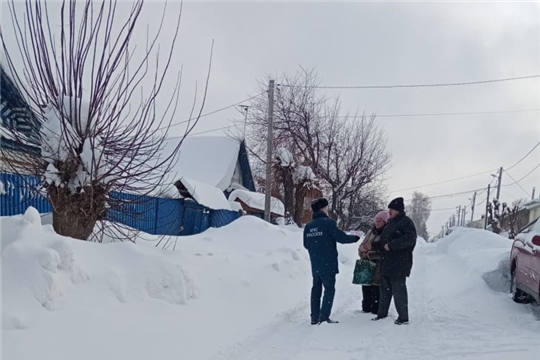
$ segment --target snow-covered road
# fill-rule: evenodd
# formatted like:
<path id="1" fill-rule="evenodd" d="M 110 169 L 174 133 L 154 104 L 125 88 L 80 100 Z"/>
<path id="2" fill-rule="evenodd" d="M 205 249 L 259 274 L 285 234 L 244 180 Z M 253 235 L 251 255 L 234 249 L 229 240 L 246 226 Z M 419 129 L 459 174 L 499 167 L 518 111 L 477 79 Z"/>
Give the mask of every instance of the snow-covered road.
<path id="1" fill-rule="evenodd" d="M 371 322 L 372 315 L 359 312 L 360 298 L 360 289 L 350 284 L 348 274 L 340 276 L 333 317 L 341 323 L 310 326 L 308 316 L 308 301 L 304 302 L 277 316 L 274 322 L 264 325 L 252 335 L 216 353 L 211 360 L 303 360 L 334 359 L 353 360 L 386 359 L 414 360 L 443 359 L 506 360 L 517 357 L 521 360 L 540 360 L 540 321 L 534 317 L 534 307 L 514 304 L 508 294 L 486 291 L 485 284 L 478 282 L 478 289 L 470 288 L 470 272 L 465 268 L 459 268 L 446 254 L 440 254 L 430 244 L 417 248 L 414 270 L 409 282 L 410 311 L 411 323 L 407 326 L 395 326 L 391 318 L 396 316 L 392 306 L 390 319 L 378 322 Z"/>
<path id="2" fill-rule="evenodd" d="M 410 325 L 398 326 L 393 324 L 394 308 L 386 321 L 371 322 L 372 315 L 360 313 L 361 288 L 350 283 L 357 254 L 357 245 L 339 246 L 340 273 L 332 317 L 341 323 L 312 326 L 309 322 L 309 294 L 311 274 L 307 252 L 302 248 L 302 234 L 300 230 L 273 226 L 253 217 L 243 217 L 227 227 L 209 230 L 198 236 L 179 238 L 176 251 L 158 249 L 147 233 L 135 243 L 88 243 L 58 236 L 50 226 L 42 226 L 39 214 L 35 209 L 22 216 L 0 218 L 2 237 L 1 267 L 2 273 L 2 359 L 11 360 L 55 359 L 64 360 L 128 359 L 132 360 L 167 359 L 206 360 L 370 360 L 458 360 L 540 360 L 540 312 L 536 306 L 514 304 L 508 293 L 494 291 L 507 289 L 508 270 L 500 260 L 508 260 L 511 243 L 508 239 L 481 230 L 459 229 L 435 244 L 427 244 L 420 239 L 414 253 L 413 271 L 409 281 Z"/>

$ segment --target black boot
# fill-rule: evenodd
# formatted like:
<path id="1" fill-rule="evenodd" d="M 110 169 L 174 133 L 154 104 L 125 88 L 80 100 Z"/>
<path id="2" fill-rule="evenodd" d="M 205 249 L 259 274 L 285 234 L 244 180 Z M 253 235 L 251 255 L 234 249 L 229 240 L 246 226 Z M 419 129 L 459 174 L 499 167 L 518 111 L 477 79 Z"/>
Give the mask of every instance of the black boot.
<path id="1" fill-rule="evenodd" d="M 372 310 L 372 301 L 371 290 L 371 286 L 364 286 L 366 285 L 362 286 L 362 312 L 365 313 L 370 313 Z"/>

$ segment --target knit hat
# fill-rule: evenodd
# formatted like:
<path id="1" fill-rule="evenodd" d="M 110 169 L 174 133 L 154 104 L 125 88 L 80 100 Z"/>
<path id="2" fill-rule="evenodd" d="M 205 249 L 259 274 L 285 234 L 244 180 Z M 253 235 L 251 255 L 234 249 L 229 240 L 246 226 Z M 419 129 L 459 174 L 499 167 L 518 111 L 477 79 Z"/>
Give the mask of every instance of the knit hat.
<path id="1" fill-rule="evenodd" d="M 315 200 L 311 203 L 311 208 L 313 212 L 317 212 L 326 207 L 329 205 L 328 200 L 324 198 L 320 198 Z"/>
<path id="2" fill-rule="evenodd" d="M 374 219 L 375 222 L 379 220 L 385 223 L 387 223 L 389 218 L 389 214 L 388 211 L 379 211 L 381 212 L 377 213 Z"/>
<path id="3" fill-rule="evenodd" d="M 405 208 L 404 205 L 404 200 L 402 197 L 398 197 L 391 201 L 388 206 L 389 209 L 393 209 L 400 212 L 403 212 Z"/>

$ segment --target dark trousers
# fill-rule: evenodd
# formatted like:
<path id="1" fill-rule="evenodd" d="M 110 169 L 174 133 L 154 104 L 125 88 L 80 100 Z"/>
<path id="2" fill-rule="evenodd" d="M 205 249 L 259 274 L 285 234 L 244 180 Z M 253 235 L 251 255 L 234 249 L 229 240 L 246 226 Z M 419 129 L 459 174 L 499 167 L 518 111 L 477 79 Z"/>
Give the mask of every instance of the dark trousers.
<path id="1" fill-rule="evenodd" d="M 379 301 L 379 286 L 371 286 L 362 286 L 362 293 L 363 297 L 362 302 L 362 311 L 366 312 L 370 312 L 378 315 Z"/>
<path id="2" fill-rule="evenodd" d="M 324 321 L 329 319 L 333 303 L 335 292 L 336 274 L 331 275 L 319 276 L 313 276 L 313 284 L 311 292 L 311 319 L 317 321 Z M 324 287 L 324 296 L 322 300 L 322 307 L 321 304 L 321 300 L 323 285 Z"/>
<path id="3" fill-rule="evenodd" d="M 406 277 L 387 277 L 383 276 L 380 287 L 380 293 L 379 304 L 378 317 L 387 317 L 392 297 L 394 298 L 394 303 L 400 320 L 407 321 L 409 320 L 408 311 L 408 297 L 406 283 Z"/>

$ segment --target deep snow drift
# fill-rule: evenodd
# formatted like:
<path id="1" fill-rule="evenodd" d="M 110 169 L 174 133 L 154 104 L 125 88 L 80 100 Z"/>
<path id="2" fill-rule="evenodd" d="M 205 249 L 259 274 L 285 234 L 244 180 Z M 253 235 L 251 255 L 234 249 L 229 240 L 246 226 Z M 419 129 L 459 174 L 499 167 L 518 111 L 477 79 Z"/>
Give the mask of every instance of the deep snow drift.
<path id="1" fill-rule="evenodd" d="M 2 341 L 3 359 L 154 359 L 329 359 L 507 359 L 514 356 L 524 360 L 538 359 L 540 354 L 540 322 L 531 312 L 532 307 L 514 304 L 507 293 L 494 291 L 494 282 L 504 282 L 504 259 L 508 258 L 511 241 L 480 230 L 458 229 L 437 244 L 427 244 L 420 239 L 415 252 L 415 262 L 409 284 L 411 325 L 396 327 L 391 320 L 372 323 L 369 315 L 358 314 L 362 290 L 350 283 L 358 245 L 339 245 L 340 267 L 333 316 L 341 324 L 309 326 L 309 294 L 311 278 L 308 255 L 302 247 L 301 231 L 269 225 L 254 217 L 243 217 L 226 227 L 207 231 L 200 235 L 176 238 L 176 251 L 155 248 L 157 238 L 146 234 L 135 243 L 89 243 L 57 236 L 49 225 L 41 225 L 39 214 L 32 208 L 25 215 L 0 219 L 2 231 Z"/>

